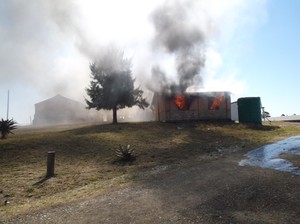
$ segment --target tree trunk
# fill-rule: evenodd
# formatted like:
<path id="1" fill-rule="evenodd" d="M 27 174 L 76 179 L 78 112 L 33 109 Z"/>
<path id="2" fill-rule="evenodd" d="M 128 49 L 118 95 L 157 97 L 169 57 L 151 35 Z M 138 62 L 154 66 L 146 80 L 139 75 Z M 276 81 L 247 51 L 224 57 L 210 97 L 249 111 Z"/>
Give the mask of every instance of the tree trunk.
<path id="1" fill-rule="evenodd" d="M 117 124 L 117 108 L 115 105 L 113 108 L 113 124 Z"/>

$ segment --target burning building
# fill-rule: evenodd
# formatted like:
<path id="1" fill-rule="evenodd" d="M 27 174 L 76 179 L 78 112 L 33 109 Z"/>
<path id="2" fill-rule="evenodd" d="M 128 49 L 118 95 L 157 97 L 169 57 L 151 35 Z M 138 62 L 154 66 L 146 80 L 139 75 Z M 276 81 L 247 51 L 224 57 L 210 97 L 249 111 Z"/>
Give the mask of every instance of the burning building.
<path id="1" fill-rule="evenodd" d="M 207 44 L 211 33 L 210 22 L 204 23 L 199 23 L 198 18 L 193 12 L 195 2 L 186 2 L 176 1 L 176 3 L 169 1 L 154 11 L 151 18 L 154 26 L 155 33 L 153 43 L 156 49 L 174 62 L 174 67 L 161 66 L 165 61 L 160 61 L 152 67 L 152 80 L 156 80 L 149 85 L 149 89 L 153 91 L 154 95 L 152 103 L 152 108 L 154 112 L 155 120 L 162 121 L 210 120 L 224 120 L 231 119 L 231 100 L 229 92 L 192 92 L 186 91 L 191 87 L 200 87 L 203 81 L 202 70 L 205 66 Z M 172 75 L 169 74 L 171 70 Z"/>
<path id="2" fill-rule="evenodd" d="M 227 120 L 231 119 L 231 98 L 229 92 L 198 92 L 194 93 L 172 94 L 160 93 L 156 92 L 153 97 L 152 104 L 152 109 L 154 113 L 155 120 L 160 121 L 179 121 L 202 120 Z"/>

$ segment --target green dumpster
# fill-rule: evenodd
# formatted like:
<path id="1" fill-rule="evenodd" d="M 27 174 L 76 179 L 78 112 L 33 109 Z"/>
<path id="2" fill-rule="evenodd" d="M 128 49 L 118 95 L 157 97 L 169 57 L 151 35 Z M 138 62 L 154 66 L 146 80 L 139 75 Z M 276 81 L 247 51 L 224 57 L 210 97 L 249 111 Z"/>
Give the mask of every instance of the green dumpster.
<path id="1" fill-rule="evenodd" d="M 248 123 L 261 124 L 262 122 L 261 106 L 261 102 L 260 97 L 247 97 L 243 98 L 239 98 L 237 102 L 238 108 L 239 122 L 242 123 Z"/>

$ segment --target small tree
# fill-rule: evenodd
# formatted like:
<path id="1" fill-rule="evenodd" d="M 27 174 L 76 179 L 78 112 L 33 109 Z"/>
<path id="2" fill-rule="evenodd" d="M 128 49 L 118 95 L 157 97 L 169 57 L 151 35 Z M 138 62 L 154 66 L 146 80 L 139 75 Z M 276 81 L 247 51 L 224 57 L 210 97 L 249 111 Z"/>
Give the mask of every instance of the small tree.
<path id="1" fill-rule="evenodd" d="M 17 128 L 16 126 L 17 122 L 16 122 L 12 119 L 8 120 L 10 119 L 5 120 L 2 118 L 0 122 L 1 139 L 5 139 L 6 138 L 8 134 L 12 133 L 12 129 L 13 130 Z"/>
<path id="2" fill-rule="evenodd" d="M 90 100 L 85 99 L 89 109 L 94 108 L 97 110 L 103 109 L 106 110 L 113 110 L 113 123 L 117 123 L 117 110 L 127 107 L 131 107 L 136 105 L 142 109 L 149 106 L 149 104 L 143 96 L 143 91 L 139 88 L 134 88 L 135 79 L 132 78 L 131 65 L 131 60 L 124 58 L 123 52 L 118 51 L 114 49 L 111 49 L 104 54 L 90 65 L 91 75 L 92 81 L 90 82 L 90 86 L 86 90 Z"/>

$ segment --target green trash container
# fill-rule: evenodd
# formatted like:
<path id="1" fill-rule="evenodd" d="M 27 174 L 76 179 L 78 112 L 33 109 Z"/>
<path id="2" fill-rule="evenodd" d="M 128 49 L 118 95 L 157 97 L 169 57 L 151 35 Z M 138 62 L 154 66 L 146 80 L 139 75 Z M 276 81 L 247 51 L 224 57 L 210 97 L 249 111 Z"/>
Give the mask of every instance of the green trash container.
<path id="1" fill-rule="evenodd" d="M 242 123 L 247 123 L 262 124 L 261 104 L 261 102 L 260 97 L 246 97 L 244 98 L 239 98 L 237 102 L 238 108 L 239 122 Z"/>

